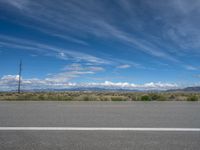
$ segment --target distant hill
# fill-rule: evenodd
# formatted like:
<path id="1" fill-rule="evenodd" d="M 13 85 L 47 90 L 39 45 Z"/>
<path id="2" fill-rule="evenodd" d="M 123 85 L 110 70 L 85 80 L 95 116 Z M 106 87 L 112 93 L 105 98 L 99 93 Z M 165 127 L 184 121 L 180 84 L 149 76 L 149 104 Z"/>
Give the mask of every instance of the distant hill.
<path id="1" fill-rule="evenodd" d="M 23 90 L 21 91 L 28 92 L 60 92 L 71 91 L 90 92 L 200 92 L 200 86 L 195 86 L 197 87 L 188 87 L 180 89 L 161 90 L 144 90 L 128 89 L 106 88 L 90 87 L 83 87 L 71 88 L 55 89 L 50 89 L 52 88 L 46 89 L 35 89 L 27 90 Z"/>
<path id="2" fill-rule="evenodd" d="M 167 92 L 200 92 L 200 86 L 195 86 L 197 87 L 188 87 L 181 89 L 175 89 L 167 90 Z"/>
<path id="3" fill-rule="evenodd" d="M 66 88 L 62 89 L 38 89 L 28 90 L 24 90 L 22 91 L 29 92 L 57 92 L 72 91 L 79 91 L 83 92 L 86 91 L 91 92 L 89 91 L 94 92 L 107 92 L 105 91 L 112 92 L 132 92 L 130 91 L 135 92 L 139 92 L 139 90 L 135 90 L 121 89 L 114 89 L 110 88 L 110 89 L 105 88 L 89 87 L 86 88 L 84 87 L 80 88 L 74 88 L 64 89 Z"/>

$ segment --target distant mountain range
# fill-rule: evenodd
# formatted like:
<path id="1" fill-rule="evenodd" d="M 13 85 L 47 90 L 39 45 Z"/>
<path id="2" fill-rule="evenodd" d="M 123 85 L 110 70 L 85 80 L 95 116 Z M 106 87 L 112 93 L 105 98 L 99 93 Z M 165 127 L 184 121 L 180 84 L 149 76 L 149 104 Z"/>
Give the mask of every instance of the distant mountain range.
<path id="1" fill-rule="evenodd" d="M 197 86 L 193 87 L 188 87 L 181 89 L 175 89 L 167 90 L 167 92 L 200 92 L 200 86 Z"/>
<path id="2" fill-rule="evenodd" d="M 82 88 L 77 88 L 61 89 L 41 89 L 25 90 L 22 91 L 26 92 L 31 92 L 29 91 L 36 92 L 57 92 L 72 91 L 86 91 L 90 92 L 88 91 L 95 92 L 107 92 L 105 91 L 113 92 L 111 91 L 116 92 L 121 92 L 119 91 L 124 92 L 132 92 L 130 91 L 134 92 L 138 92 L 142 90 L 137 90 L 121 89 L 116 89 L 112 88 L 114 89 L 110 88 L 111 89 L 105 88 L 89 87 L 85 88 L 87 87 L 80 87 Z"/>
<path id="3" fill-rule="evenodd" d="M 102 92 L 100 91 L 104 92 L 102 91 L 117 92 L 159 92 L 164 90 L 139 90 L 133 89 L 135 90 L 127 89 L 123 89 L 105 88 L 90 87 L 84 88 L 86 87 L 82 87 L 80 88 L 64 89 L 51 89 L 39 90 L 42 91 L 91 91 L 95 92 L 93 91 L 99 92 L 97 91 Z M 180 89 L 175 89 L 165 90 L 165 92 L 200 92 L 200 86 L 195 86 L 197 87 L 188 87 Z"/>
<path id="4" fill-rule="evenodd" d="M 66 89 L 39 89 L 25 90 L 22 91 L 26 92 L 56 92 L 73 91 L 80 91 L 84 92 L 82 91 L 91 92 L 107 92 L 105 91 L 110 92 L 200 92 L 200 86 L 195 86 L 197 87 L 188 87 L 180 89 L 176 89 L 164 90 L 165 91 L 161 90 L 141 90 L 137 89 L 139 90 L 134 89 L 130 90 L 132 89 L 123 89 L 107 88 L 90 87 L 71 88 L 69 90 L 68 88 Z"/>

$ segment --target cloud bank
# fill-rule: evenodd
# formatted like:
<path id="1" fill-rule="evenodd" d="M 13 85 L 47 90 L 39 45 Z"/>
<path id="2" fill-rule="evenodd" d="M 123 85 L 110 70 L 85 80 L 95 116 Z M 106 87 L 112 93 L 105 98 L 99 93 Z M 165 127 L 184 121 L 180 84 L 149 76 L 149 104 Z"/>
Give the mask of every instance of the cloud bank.
<path id="1" fill-rule="evenodd" d="M 62 80 L 58 80 L 53 78 L 48 78 L 44 79 L 22 79 L 22 89 L 25 90 L 44 89 L 64 89 L 83 88 L 95 88 L 114 89 L 134 90 L 164 90 L 178 88 L 178 86 L 177 84 L 169 83 L 163 83 L 159 82 L 155 83 L 153 82 L 142 84 L 136 84 L 125 82 L 115 82 L 107 81 L 100 83 L 79 83 L 63 82 Z M 0 91 L 7 91 L 16 90 L 19 76 L 17 75 L 5 75 L 7 76 L 3 76 L 0 80 Z"/>

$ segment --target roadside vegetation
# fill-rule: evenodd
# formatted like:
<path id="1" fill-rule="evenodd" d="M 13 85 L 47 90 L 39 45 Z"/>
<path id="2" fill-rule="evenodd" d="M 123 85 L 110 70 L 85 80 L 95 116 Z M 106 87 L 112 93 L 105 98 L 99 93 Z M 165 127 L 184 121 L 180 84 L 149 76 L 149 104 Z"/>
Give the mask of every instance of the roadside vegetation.
<path id="1" fill-rule="evenodd" d="M 200 99 L 200 93 L 170 93 L 166 92 L 154 93 L 131 92 L 30 92 L 26 92 L 18 94 L 19 93 L 9 92 L 0 92 L 0 99 L 1 101 L 5 100 L 10 101 L 199 101 Z"/>

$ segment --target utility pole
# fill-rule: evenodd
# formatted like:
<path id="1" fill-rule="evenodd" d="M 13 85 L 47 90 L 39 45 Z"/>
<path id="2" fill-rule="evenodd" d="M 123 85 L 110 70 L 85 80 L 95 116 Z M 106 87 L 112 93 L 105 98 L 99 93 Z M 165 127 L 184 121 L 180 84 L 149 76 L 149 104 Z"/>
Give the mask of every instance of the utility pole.
<path id="1" fill-rule="evenodd" d="M 19 67 L 19 74 L 18 87 L 18 93 L 21 93 L 21 79 L 22 65 L 22 60 L 20 60 Z"/>

